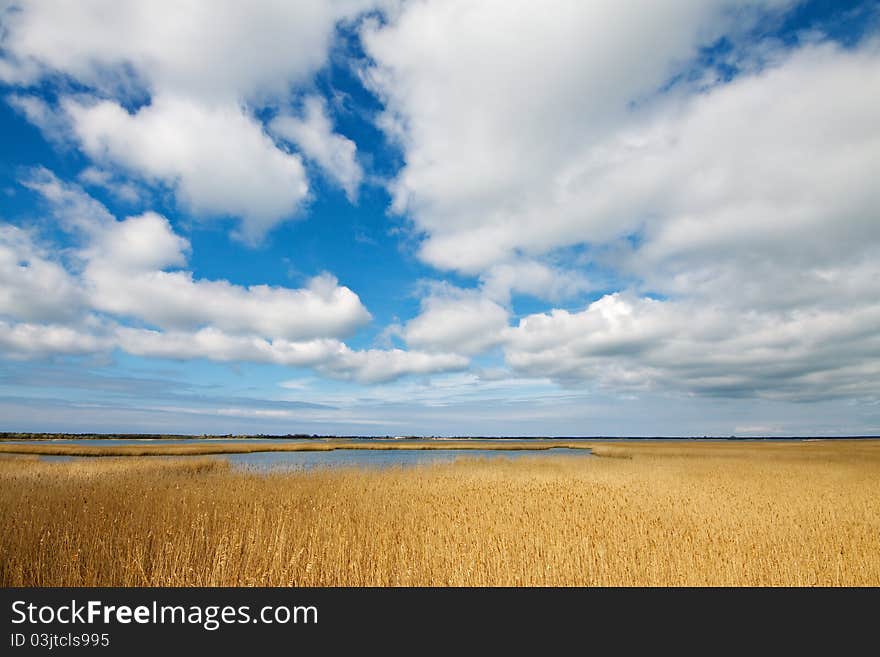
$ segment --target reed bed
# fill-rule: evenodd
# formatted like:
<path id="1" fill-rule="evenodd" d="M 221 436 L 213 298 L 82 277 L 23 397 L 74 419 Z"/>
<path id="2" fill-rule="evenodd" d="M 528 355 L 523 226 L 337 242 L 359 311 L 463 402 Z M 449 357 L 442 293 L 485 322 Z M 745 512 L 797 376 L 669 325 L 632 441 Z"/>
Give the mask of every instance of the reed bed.
<path id="1" fill-rule="evenodd" d="M 555 456 L 485 459 L 462 456 L 455 463 L 380 470 L 350 469 L 264 474 L 237 471 L 217 458 L 109 458 L 62 462 L 0 458 L 0 586 L 122 586 L 535 585 L 661 585 L 830 586 L 880 585 L 880 442 L 818 443 L 776 445 L 607 445 L 596 448 L 606 457 Z"/>

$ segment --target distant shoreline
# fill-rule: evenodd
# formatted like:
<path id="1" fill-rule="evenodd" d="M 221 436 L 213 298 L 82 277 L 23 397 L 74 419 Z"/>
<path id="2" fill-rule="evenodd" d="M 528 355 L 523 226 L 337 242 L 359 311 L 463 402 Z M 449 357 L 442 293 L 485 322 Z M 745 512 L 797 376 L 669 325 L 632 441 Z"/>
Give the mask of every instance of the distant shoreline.
<path id="1" fill-rule="evenodd" d="M 105 440 L 141 440 L 145 441 L 180 440 L 239 440 L 243 441 L 252 440 L 379 441 L 492 441 L 509 440 L 524 441 L 528 440 L 543 441 L 753 441 L 858 440 L 880 440 L 880 435 L 834 436 L 626 436 L 436 436 L 381 436 L 294 434 L 275 435 L 261 434 L 166 434 L 144 433 L 66 433 L 44 432 L 0 432 L 0 442 L 7 441 Z"/>

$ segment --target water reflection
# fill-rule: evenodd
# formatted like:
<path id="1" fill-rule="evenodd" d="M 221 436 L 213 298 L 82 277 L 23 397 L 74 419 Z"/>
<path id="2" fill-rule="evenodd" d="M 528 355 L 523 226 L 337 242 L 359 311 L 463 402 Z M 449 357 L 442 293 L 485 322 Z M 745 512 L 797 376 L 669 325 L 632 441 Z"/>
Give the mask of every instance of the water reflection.
<path id="1" fill-rule="evenodd" d="M 259 470 L 288 469 L 309 469 L 321 467 L 369 467 L 378 468 L 400 466 L 409 466 L 438 463 L 448 463 L 460 458 L 504 458 L 513 459 L 527 457 L 569 456 L 574 457 L 588 457 L 591 451 L 586 449 L 554 448 L 545 450 L 493 450 L 481 449 L 457 450 L 453 449 L 417 450 L 339 450 L 320 452 L 256 452 L 244 454 L 227 454 L 218 456 L 226 459 L 236 467 Z"/>

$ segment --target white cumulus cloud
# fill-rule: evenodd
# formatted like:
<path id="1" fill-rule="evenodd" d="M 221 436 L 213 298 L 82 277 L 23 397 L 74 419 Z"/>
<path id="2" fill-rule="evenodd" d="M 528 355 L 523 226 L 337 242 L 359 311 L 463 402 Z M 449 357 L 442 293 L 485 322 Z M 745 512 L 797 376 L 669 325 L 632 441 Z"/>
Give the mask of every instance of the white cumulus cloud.
<path id="1" fill-rule="evenodd" d="M 441 0 L 409 4 L 389 22 L 366 23 L 361 36 L 373 63 L 363 77 L 384 101 L 386 110 L 380 125 L 403 146 L 405 165 L 392 186 L 395 210 L 408 213 L 426 237 L 420 252 L 424 260 L 438 267 L 476 273 L 511 256 L 518 249 L 534 256 L 556 246 L 592 240 L 607 240 L 630 228 L 625 196 L 609 189 L 593 201 L 573 171 L 593 164 L 601 169 L 606 160 L 600 147 L 610 136 L 630 128 L 636 112 L 631 104 L 651 96 L 705 46 L 741 21 L 746 28 L 749 8 L 776 3 L 682 0 L 671 2 L 556 2 L 551 10 L 538 12 L 525 0 L 474 2 Z"/>
<path id="2" fill-rule="evenodd" d="M 247 241 L 258 241 L 273 225 L 293 215 L 309 190 L 305 171 L 299 156 L 281 151 L 263 131 L 261 125 L 235 103 L 208 106 L 186 98 L 156 96 L 150 104 L 131 114 L 115 102 L 105 100 L 90 105 L 68 100 L 62 106 L 71 119 L 73 130 L 84 151 L 97 161 L 106 161 L 173 187 L 184 205 L 197 214 L 238 216 L 242 219 L 241 234 Z"/>
<path id="3" fill-rule="evenodd" d="M 408 375 L 462 370 L 468 366 L 469 359 L 456 353 L 369 349 L 356 351 L 340 340 L 372 318 L 356 294 L 327 273 L 313 277 L 305 287 L 295 289 L 263 285 L 241 286 L 222 280 L 199 279 L 184 269 L 191 244 L 175 233 L 167 219 L 153 211 L 119 220 L 77 186 L 63 182 L 46 169 L 37 169 L 23 182 L 46 198 L 60 226 L 81 243 L 71 254 L 77 266 L 70 269 L 52 260 L 25 230 L 0 222 L 0 353 L 9 358 L 37 358 L 105 353 L 117 348 L 137 356 L 181 360 L 206 359 L 221 362 L 249 362 L 311 368 L 333 378 L 369 383 L 393 380 Z"/>
<path id="4" fill-rule="evenodd" d="M 715 396 L 807 400 L 837 398 L 880 400 L 880 361 L 864 357 L 880 349 L 880 300 L 844 311 L 831 308 L 744 313 L 721 302 L 664 301 L 617 293 L 605 296 L 578 312 L 559 310 L 527 316 L 505 333 L 505 354 L 508 364 L 522 375 L 550 377 L 567 385 L 594 384 L 612 389 L 661 392 L 675 391 Z"/>
<path id="5" fill-rule="evenodd" d="M 193 329 L 212 327 L 228 332 L 297 340 L 348 335 L 371 318 L 356 294 L 328 274 L 316 275 L 305 288 L 296 289 L 259 285 L 244 287 L 221 280 L 197 279 L 191 272 L 180 269 L 186 265 L 190 242 L 175 233 L 167 219 L 153 212 L 117 220 L 102 206 L 76 186 L 64 184 L 46 170 L 35 172 L 28 184 L 45 195 L 56 208 L 65 224 L 79 233 L 84 243 L 79 253 L 83 262 L 81 278 L 89 303 L 93 309 L 169 329 Z"/>
<path id="6" fill-rule="evenodd" d="M 322 98 L 310 95 L 304 102 L 304 115 L 300 117 L 283 114 L 278 116 L 271 121 L 269 128 L 273 133 L 296 145 L 305 156 L 317 163 L 329 178 L 342 188 L 351 202 L 356 200 L 358 189 L 363 179 L 363 171 L 356 158 L 356 145 L 352 140 L 335 133 Z"/>
<path id="7" fill-rule="evenodd" d="M 7 224 L 0 224 L 0 317 L 9 317 L 27 321 L 56 321 L 73 319 L 81 313 L 86 299 L 77 280 L 67 272 L 63 265 L 52 258 L 47 250 L 38 246 L 26 230 Z"/>
<path id="8" fill-rule="evenodd" d="M 167 7 L 147 0 L 120 3 L 110 0 L 58 3 L 40 0 L 14 5 L 4 11 L 0 45 L 0 81 L 24 87 L 61 75 L 74 80 L 84 91 L 76 97 L 65 97 L 60 86 L 61 107 L 50 106 L 41 98 L 17 92 L 8 100 L 54 142 L 75 141 L 91 159 L 103 166 L 115 166 L 132 176 L 173 189 L 182 208 L 199 215 L 240 218 L 239 237 L 253 244 L 279 223 L 293 218 L 307 196 L 308 184 L 300 156 L 279 147 L 265 132 L 251 109 L 285 103 L 290 90 L 307 84 L 325 63 L 338 23 L 354 19 L 373 4 L 360 0 L 299 0 L 281 3 L 270 0 L 247 2 L 200 0 Z M 351 141 L 327 131 L 327 116 L 309 112 L 301 138 L 303 151 L 354 197 L 360 176 Z M 122 189 L 130 198 L 132 187 Z"/>
<path id="9" fill-rule="evenodd" d="M 150 92 L 167 91 L 203 99 L 228 101 L 286 92 L 289 83 L 306 81 L 324 62 L 336 23 L 355 16 L 370 4 L 356 0 L 293 0 L 282 2 L 259 0 L 243 3 L 233 0 L 194 0 L 168 5 L 150 0 L 137 0 L 120 3 L 113 0 L 84 0 L 58 3 L 51 0 L 29 0 L 4 14 L 4 66 L 0 71 L 7 82 L 30 83 L 56 70 L 106 92 L 135 91 L 140 85 Z"/>
<path id="10" fill-rule="evenodd" d="M 465 290 L 447 285 L 438 285 L 422 300 L 420 314 L 405 324 L 401 333 L 408 345 L 420 349 L 467 354 L 479 353 L 499 343 L 501 332 L 508 324 L 508 311 L 502 306 L 475 290 Z"/>

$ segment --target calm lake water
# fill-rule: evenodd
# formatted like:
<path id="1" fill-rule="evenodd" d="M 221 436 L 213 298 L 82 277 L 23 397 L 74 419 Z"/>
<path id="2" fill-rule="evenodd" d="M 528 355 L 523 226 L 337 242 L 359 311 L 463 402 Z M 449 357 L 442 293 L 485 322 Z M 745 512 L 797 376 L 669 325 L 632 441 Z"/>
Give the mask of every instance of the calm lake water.
<path id="1" fill-rule="evenodd" d="M 696 439 L 692 438 L 651 438 L 635 437 L 631 438 L 587 437 L 555 437 L 551 438 L 489 438 L 417 439 L 348 438 L 230 438 L 150 439 L 146 438 L 130 439 L 59 439 L 37 440 L 2 440 L 1 444 L 38 444 L 118 446 L 151 444 L 174 445 L 219 444 L 269 444 L 328 443 L 339 442 L 408 444 L 454 442 L 490 442 L 494 444 L 539 444 L 547 442 L 599 442 L 614 443 L 619 442 L 682 443 L 727 441 L 723 438 Z M 815 438 L 738 438 L 730 442 L 798 442 L 817 439 Z"/>
<path id="2" fill-rule="evenodd" d="M 230 462 L 234 467 L 259 471 L 283 470 L 304 470 L 331 467 L 354 467 L 383 468 L 399 466 L 410 466 L 452 462 L 458 459 L 479 458 L 496 459 L 500 458 L 517 459 L 526 457 L 543 458 L 554 456 L 567 456 L 573 458 L 591 458 L 591 451 L 587 449 L 554 448 L 545 450 L 485 450 L 481 449 L 465 450 L 446 449 L 426 450 L 340 450 L 320 452 L 256 452 L 241 454 L 221 454 L 198 456 L 170 456 L 157 458 L 221 458 Z M 41 460 L 52 461 L 70 461 L 96 457 L 52 456 L 40 456 Z"/>
<path id="3" fill-rule="evenodd" d="M 560 448 L 537 450 L 474 449 L 470 450 L 441 449 L 425 450 L 371 450 L 343 449 L 321 452 L 255 452 L 244 454 L 225 454 L 209 455 L 214 458 L 225 458 L 236 467 L 266 471 L 273 469 L 309 469 L 319 467 L 389 467 L 451 462 L 459 458 L 538 458 L 564 455 L 575 458 L 592 456 L 589 449 Z M 43 444 L 116 446 L 154 444 L 171 445 L 224 444 L 272 445 L 339 442 L 388 443 L 416 446 L 422 443 L 442 444 L 443 440 L 417 439 L 406 440 L 373 438 L 295 438 L 291 439 L 253 438 L 128 439 L 75 439 L 2 441 L 6 444 Z M 633 442 L 693 442 L 693 439 L 667 438 L 501 438 L 495 439 L 472 439 L 489 441 L 497 445 L 539 445 L 548 441 Z M 46 461 L 67 461 L 86 457 L 58 456 L 40 456 Z M 789 442 L 803 439 L 747 439 L 738 440 L 769 442 Z M 172 458 L 201 458 L 202 456 L 178 456 Z M 457 439 L 459 443 L 469 439 Z"/>
<path id="4" fill-rule="evenodd" d="M 296 438 L 292 439 L 282 438 L 217 438 L 203 439 L 199 438 L 183 439 L 111 439 L 60 439 L 38 440 L 3 440 L 2 444 L 36 444 L 117 446 L 134 445 L 187 445 L 210 444 L 268 444 L 272 445 L 285 444 L 315 443 L 322 444 L 337 442 L 410 444 L 446 442 L 447 440 L 409 439 L 355 438 Z M 522 444 L 526 443 L 537 444 L 550 441 L 571 440 L 582 440 L 579 439 L 532 438 L 500 438 L 496 439 L 454 439 L 449 442 L 486 441 L 495 444 Z"/>
<path id="5" fill-rule="evenodd" d="M 319 467 L 372 467 L 377 468 L 453 462 L 457 459 L 478 458 L 496 459 L 500 458 L 515 459 L 526 457 L 541 458 L 552 456 L 590 457 L 590 449 L 555 448 L 547 450 L 421 450 L 338 450 L 327 452 L 257 452 L 245 454 L 220 455 L 238 467 L 262 470 L 281 468 L 288 469 L 309 469 Z"/>
<path id="6" fill-rule="evenodd" d="M 420 450 L 416 449 L 373 450 L 339 449 L 332 451 L 298 452 L 255 452 L 244 454 L 214 454 L 211 458 L 225 458 L 235 467 L 263 471 L 278 469 L 302 470 L 323 467 L 365 467 L 378 468 L 452 462 L 460 458 L 512 459 L 563 456 L 574 458 L 591 458 L 591 450 L 559 447 L 551 449 L 524 450 L 504 449 L 471 449 L 467 450 L 445 449 Z M 42 444 L 116 446 L 153 444 L 176 445 L 221 444 L 262 444 L 271 445 L 340 442 L 340 439 L 320 438 L 275 439 L 271 438 L 143 439 L 65 439 L 36 441 L 32 440 L 2 441 L 7 444 Z M 503 439 L 472 439 L 489 441 L 497 445 L 539 445 L 548 441 L 635 442 L 694 442 L 694 439 L 666 438 L 507 438 Z M 416 446 L 422 443 L 442 444 L 443 440 L 416 439 L 407 440 L 372 438 L 346 438 L 346 442 L 381 443 Z M 40 456 L 45 461 L 68 461 L 87 457 L 57 456 Z M 795 442 L 809 439 L 757 439 L 747 438 L 737 440 L 768 442 Z M 200 456 L 157 457 L 162 458 L 204 458 Z M 466 438 L 457 442 L 467 442 Z"/>

